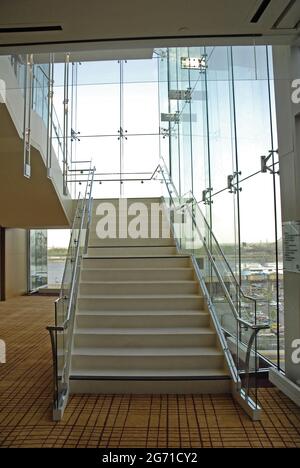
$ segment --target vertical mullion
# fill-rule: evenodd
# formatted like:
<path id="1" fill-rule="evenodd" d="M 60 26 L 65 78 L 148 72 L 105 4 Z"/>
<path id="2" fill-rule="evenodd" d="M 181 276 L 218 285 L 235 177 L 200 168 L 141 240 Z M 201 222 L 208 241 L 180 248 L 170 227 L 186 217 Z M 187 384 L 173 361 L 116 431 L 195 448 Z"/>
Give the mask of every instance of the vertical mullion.
<path id="1" fill-rule="evenodd" d="M 233 48 L 231 45 L 230 50 L 231 64 L 232 90 L 233 112 L 233 117 L 234 139 L 235 156 L 236 174 L 236 193 L 237 215 L 237 226 L 238 248 L 238 261 L 239 281 L 240 286 L 241 284 L 242 275 L 241 272 L 241 227 L 240 220 L 241 222 L 240 209 L 240 188 L 239 165 L 238 149 L 237 136 L 237 124 L 236 105 L 235 82 L 235 78 L 233 60 Z"/>
<path id="2" fill-rule="evenodd" d="M 64 117 L 63 136 L 63 140 L 64 144 L 63 149 L 63 191 L 66 196 L 67 192 L 67 182 L 68 160 L 68 129 L 69 125 L 68 116 L 69 92 L 69 53 L 67 53 L 65 58 L 64 71 L 64 99 L 63 103 L 64 107 Z"/>
<path id="3" fill-rule="evenodd" d="M 188 69 L 188 74 L 189 90 L 186 90 L 190 92 L 189 99 L 189 114 L 190 134 L 190 159 L 191 179 L 191 192 L 194 193 L 193 169 L 193 141 L 192 134 L 193 136 L 192 121 L 192 97 L 191 76 L 191 71 L 192 70 Z M 190 51 L 188 47 L 188 57 L 190 57 Z"/>
<path id="4" fill-rule="evenodd" d="M 279 257 L 278 234 L 278 221 L 277 198 L 277 193 L 276 174 L 274 169 L 272 174 L 273 182 L 273 186 L 274 208 L 274 224 L 275 246 L 276 275 L 276 298 L 277 306 L 276 304 L 277 338 L 277 368 L 280 369 L 280 336 L 279 332 L 280 326 L 280 313 L 279 304 L 280 300 L 279 287 Z M 270 79 L 270 68 L 268 52 L 268 46 L 266 46 L 267 75 L 268 87 L 269 108 L 270 130 L 270 135 L 272 155 L 273 170 L 275 161 L 274 156 L 274 139 L 273 122 L 272 115 L 273 117 L 272 106 L 271 92 Z"/>
<path id="5" fill-rule="evenodd" d="M 124 150 L 123 133 L 124 129 L 123 114 L 124 97 L 123 92 L 124 94 L 123 81 L 123 62 L 124 61 L 120 60 L 120 130 L 119 128 L 120 134 L 120 161 L 119 165 L 120 177 L 120 198 L 122 198 L 124 192 L 123 189 L 123 183 L 122 179 L 123 173 L 123 166 Z"/>
<path id="6" fill-rule="evenodd" d="M 52 160 L 52 150 L 53 116 L 53 96 L 54 74 L 54 66 L 53 53 L 49 53 L 49 69 L 48 92 L 48 96 L 47 129 L 47 176 L 51 178 Z"/>

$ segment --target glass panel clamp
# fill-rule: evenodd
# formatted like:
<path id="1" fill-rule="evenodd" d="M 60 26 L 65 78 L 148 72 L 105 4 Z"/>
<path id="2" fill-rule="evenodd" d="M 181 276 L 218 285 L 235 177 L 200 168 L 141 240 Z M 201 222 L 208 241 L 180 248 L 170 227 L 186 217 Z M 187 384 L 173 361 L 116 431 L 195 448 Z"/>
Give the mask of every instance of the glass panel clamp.
<path id="1" fill-rule="evenodd" d="M 278 154 L 278 150 L 270 150 L 268 156 L 261 156 L 261 171 L 262 173 L 266 173 L 268 172 L 274 175 L 275 174 L 280 174 L 280 171 L 275 171 L 273 167 L 274 167 L 274 164 L 272 162 L 270 167 L 269 165 L 268 167 L 268 163 L 270 160 L 274 155 L 274 154 Z"/>

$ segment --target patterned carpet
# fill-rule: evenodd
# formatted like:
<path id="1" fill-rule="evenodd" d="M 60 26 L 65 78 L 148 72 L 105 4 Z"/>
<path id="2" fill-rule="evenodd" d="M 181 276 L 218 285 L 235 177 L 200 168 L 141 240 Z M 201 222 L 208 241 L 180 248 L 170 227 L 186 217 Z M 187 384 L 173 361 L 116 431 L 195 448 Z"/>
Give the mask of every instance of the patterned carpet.
<path id="1" fill-rule="evenodd" d="M 9 300 L 0 304 L 0 339 L 5 340 L 7 347 L 7 364 L 0 364 L 0 447 L 106 447 L 111 448 L 126 447 L 160 448 L 243 447 L 300 447 L 300 409 L 276 389 L 271 388 L 260 390 L 260 401 L 264 411 L 262 421 L 253 423 L 228 395 L 197 395 L 179 396 L 169 395 L 157 396 L 103 395 L 95 396 L 81 395 L 71 397 L 62 422 L 54 423 L 51 418 L 52 371 L 50 341 L 45 327 L 53 322 L 53 297 L 23 297 Z"/>

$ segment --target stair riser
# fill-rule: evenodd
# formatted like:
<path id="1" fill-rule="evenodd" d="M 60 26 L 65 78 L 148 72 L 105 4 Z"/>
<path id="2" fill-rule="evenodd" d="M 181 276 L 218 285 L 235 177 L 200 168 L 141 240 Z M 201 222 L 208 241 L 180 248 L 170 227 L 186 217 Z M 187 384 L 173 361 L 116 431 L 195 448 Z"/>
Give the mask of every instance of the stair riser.
<path id="1" fill-rule="evenodd" d="M 175 347 L 173 348 L 200 347 L 198 346 L 207 347 L 214 346 L 216 341 L 214 334 L 192 335 L 193 334 L 183 335 L 185 334 L 177 335 L 150 335 L 145 334 L 133 335 L 117 335 L 111 334 L 100 335 L 84 334 L 80 335 L 76 334 L 75 339 L 74 346 L 81 348 L 104 348 L 108 347 L 121 348 L 130 348 L 141 347 L 153 348 L 157 347 L 162 348 Z"/>
<path id="2" fill-rule="evenodd" d="M 186 257 L 178 257 L 164 258 L 144 258 L 140 257 L 134 258 L 102 258 L 96 259 L 83 258 L 83 269 L 116 268 L 161 268 L 159 269 L 168 268 L 182 268 L 191 266 L 191 262 L 190 258 Z"/>
<path id="3" fill-rule="evenodd" d="M 177 251 L 175 247 L 168 247 L 164 246 L 160 247 L 133 247 L 127 246 L 129 247 L 113 247 L 109 248 L 103 247 L 99 248 L 97 247 L 93 247 L 88 249 L 88 256 L 110 257 L 131 256 L 133 257 L 138 256 L 161 256 L 176 255 Z"/>
<path id="4" fill-rule="evenodd" d="M 126 356 L 122 355 L 118 356 L 79 356 L 73 355 L 72 360 L 72 369 L 73 371 L 86 369 L 91 371 L 98 370 L 116 370 L 120 369 L 124 370 L 143 369 L 148 370 L 155 369 L 159 370 L 176 369 L 182 368 L 186 370 L 209 369 L 219 369 L 223 367 L 223 356 L 211 356 L 207 355 L 203 356 Z"/>
<path id="5" fill-rule="evenodd" d="M 101 239 L 90 231 L 89 240 L 89 246 L 102 247 L 130 247 L 134 246 L 143 247 L 160 247 L 158 246 L 174 247 L 175 244 L 173 238 L 157 238 L 159 239 L 145 238 L 133 239 L 129 238 L 123 239 L 115 238 L 117 239 Z"/>
<path id="6" fill-rule="evenodd" d="M 83 270 L 81 274 L 81 280 L 84 281 L 123 281 L 179 281 L 186 281 L 194 279 L 193 271 L 187 268 L 186 269 L 176 270 L 169 269 L 165 270 L 158 269 L 148 270 L 142 270 L 127 269 L 121 270 L 115 269 Z"/>
<path id="7" fill-rule="evenodd" d="M 110 234 L 111 238 L 127 238 L 131 239 L 150 238 L 156 239 L 163 238 L 168 238 L 172 237 L 168 221 L 166 218 L 162 218 L 153 220 L 143 217 L 138 220 L 141 224 L 136 226 L 136 222 L 132 223 L 132 221 L 137 217 L 133 216 L 129 217 L 123 216 L 120 219 L 117 213 L 117 217 L 114 224 L 111 228 Z M 106 219 L 105 219 L 100 215 L 93 214 L 90 226 L 90 233 L 93 238 L 98 238 L 103 239 L 103 234 L 105 239 L 107 235 L 107 226 L 105 226 Z M 103 230 L 104 225 L 106 230 L 104 232 Z"/>
<path id="8" fill-rule="evenodd" d="M 78 328 L 154 328 L 182 328 L 205 327 L 209 325 L 209 315 L 200 315 L 198 316 L 190 316 L 186 315 L 180 316 L 150 316 L 152 315 L 144 316 L 133 315 L 131 316 L 111 316 L 107 315 L 103 316 L 91 315 L 77 315 L 76 323 Z"/>
<path id="9" fill-rule="evenodd" d="M 80 380 L 71 380 L 70 385 L 70 392 L 73 394 L 139 394 L 143 395 L 148 394 L 189 394 L 231 394 L 231 382 L 227 380 L 210 380 L 188 381 L 106 381 Z"/>
<path id="10" fill-rule="evenodd" d="M 88 311 L 97 310 L 102 310 L 106 311 L 121 310 L 129 311 L 134 310 L 138 311 L 165 310 L 200 310 L 203 306 L 203 298 L 191 298 L 156 298 L 150 297 L 146 298 L 123 298 L 114 297 L 109 299 L 99 298 L 78 298 L 78 310 L 90 310 Z"/>
<path id="11" fill-rule="evenodd" d="M 103 283 L 91 284 L 80 284 L 80 295 L 97 294 L 101 294 L 124 295 L 129 294 L 133 295 L 154 294 L 160 295 L 167 294 L 173 295 L 192 294 L 197 294 L 199 291 L 197 284 L 192 282 L 188 283 L 184 283 L 166 284 L 162 283 L 150 284 L 151 283 L 138 284 L 133 282 L 132 284 L 107 284 Z"/>
<path id="12" fill-rule="evenodd" d="M 124 208 L 127 204 L 128 207 L 136 203 L 142 203 L 147 206 L 149 206 L 152 204 L 160 204 L 164 201 L 161 197 L 157 197 L 151 198 L 153 197 L 144 198 L 146 197 L 142 197 L 140 198 L 121 198 L 123 199 L 116 198 L 94 199 L 93 202 L 92 210 L 94 211 L 99 205 L 100 204 L 104 202 L 107 203 L 107 202 L 112 204 L 118 209 L 120 208 L 122 212 Z"/>
<path id="13" fill-rule="evenodd" d="M 130 206 L 128 206 L 127 210 L 120 207 L 115 205 L 116 220 L 116 224 L 123 223 L 128 220 L 128 224 L 133 220 L 141 219 L 147 221 L 149 226 L 151 223 L 158 224 L 167 221 L 166 213 L 163 207 L 157 203 L 151 203 L 151 204 L 142 202 L 141 206 L 130 209 Z M 103 218 L 103 214 L 104 210 L 107 211 L 107 207 L 101 206 L 101 205 L 97 208 L 92 208 L 92 221 L 94 224 L 99 220 Z M 110 214 L 113 215 L 114 211 L 110 209 Z"/>

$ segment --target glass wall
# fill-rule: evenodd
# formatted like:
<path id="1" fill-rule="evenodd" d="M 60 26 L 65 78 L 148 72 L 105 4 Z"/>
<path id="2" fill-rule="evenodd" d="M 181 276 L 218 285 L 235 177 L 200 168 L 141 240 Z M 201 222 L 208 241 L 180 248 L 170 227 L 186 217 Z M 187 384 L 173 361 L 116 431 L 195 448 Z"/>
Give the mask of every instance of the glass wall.
<path id="1" fill-rule="evenodd" d="M 161 155 L 169 166 L 173 180 L 181 196 L 192 190 L 211 226 L 244 292 L 256 299 L 258 306 L 258 320 L 270 320 L 270 329 L 260 333 L 258 348 L 261 354 L 279 367 L 283 367 L 284 337 L 283 317 L 284 313 L 282 260 L 282 241 L 278 165 L 276 127 L 271 48 L 264 46 L 246 46 L 242 47 L 220 47 L 176 48 L 160 50 L 159 68 L 161 125 L 163 129 L 160 146 Z M 261 155 L 269 156 L 266 170 L 262 171 Z M 165 122 L 165 113 L 169 113 L 169 128 Z M 165 142 L 167 131 L 169 142 L 169 152 Z"/>
<path id="2" fill-rule="evenodd" d="M 80 187 L 77 182 L 81 175 L 80 171 L 89 167 L 89 160 L 96 168 L 96 172 L 93 196 L 96 198 L 150 196 L 156 188 L 159 194 L 159 184 L 148 182 L 158 164 L 160 139 L 159 117 L 158 70 L 158 59 L 155 55 L 153 59 L 133 60 L 85 62 L 68 65 L 69 73 L 68 136 L 68 164 L 69 172 L 68 177 L 69 187 L 73 196 L 77 197 Z M 64 64 L 55 64 L 54 77 L 54 104 L 59 124 L 63 128 L 64 116 L 63 102 L 64 98 L 64 81 L 65 71 Z"/>

